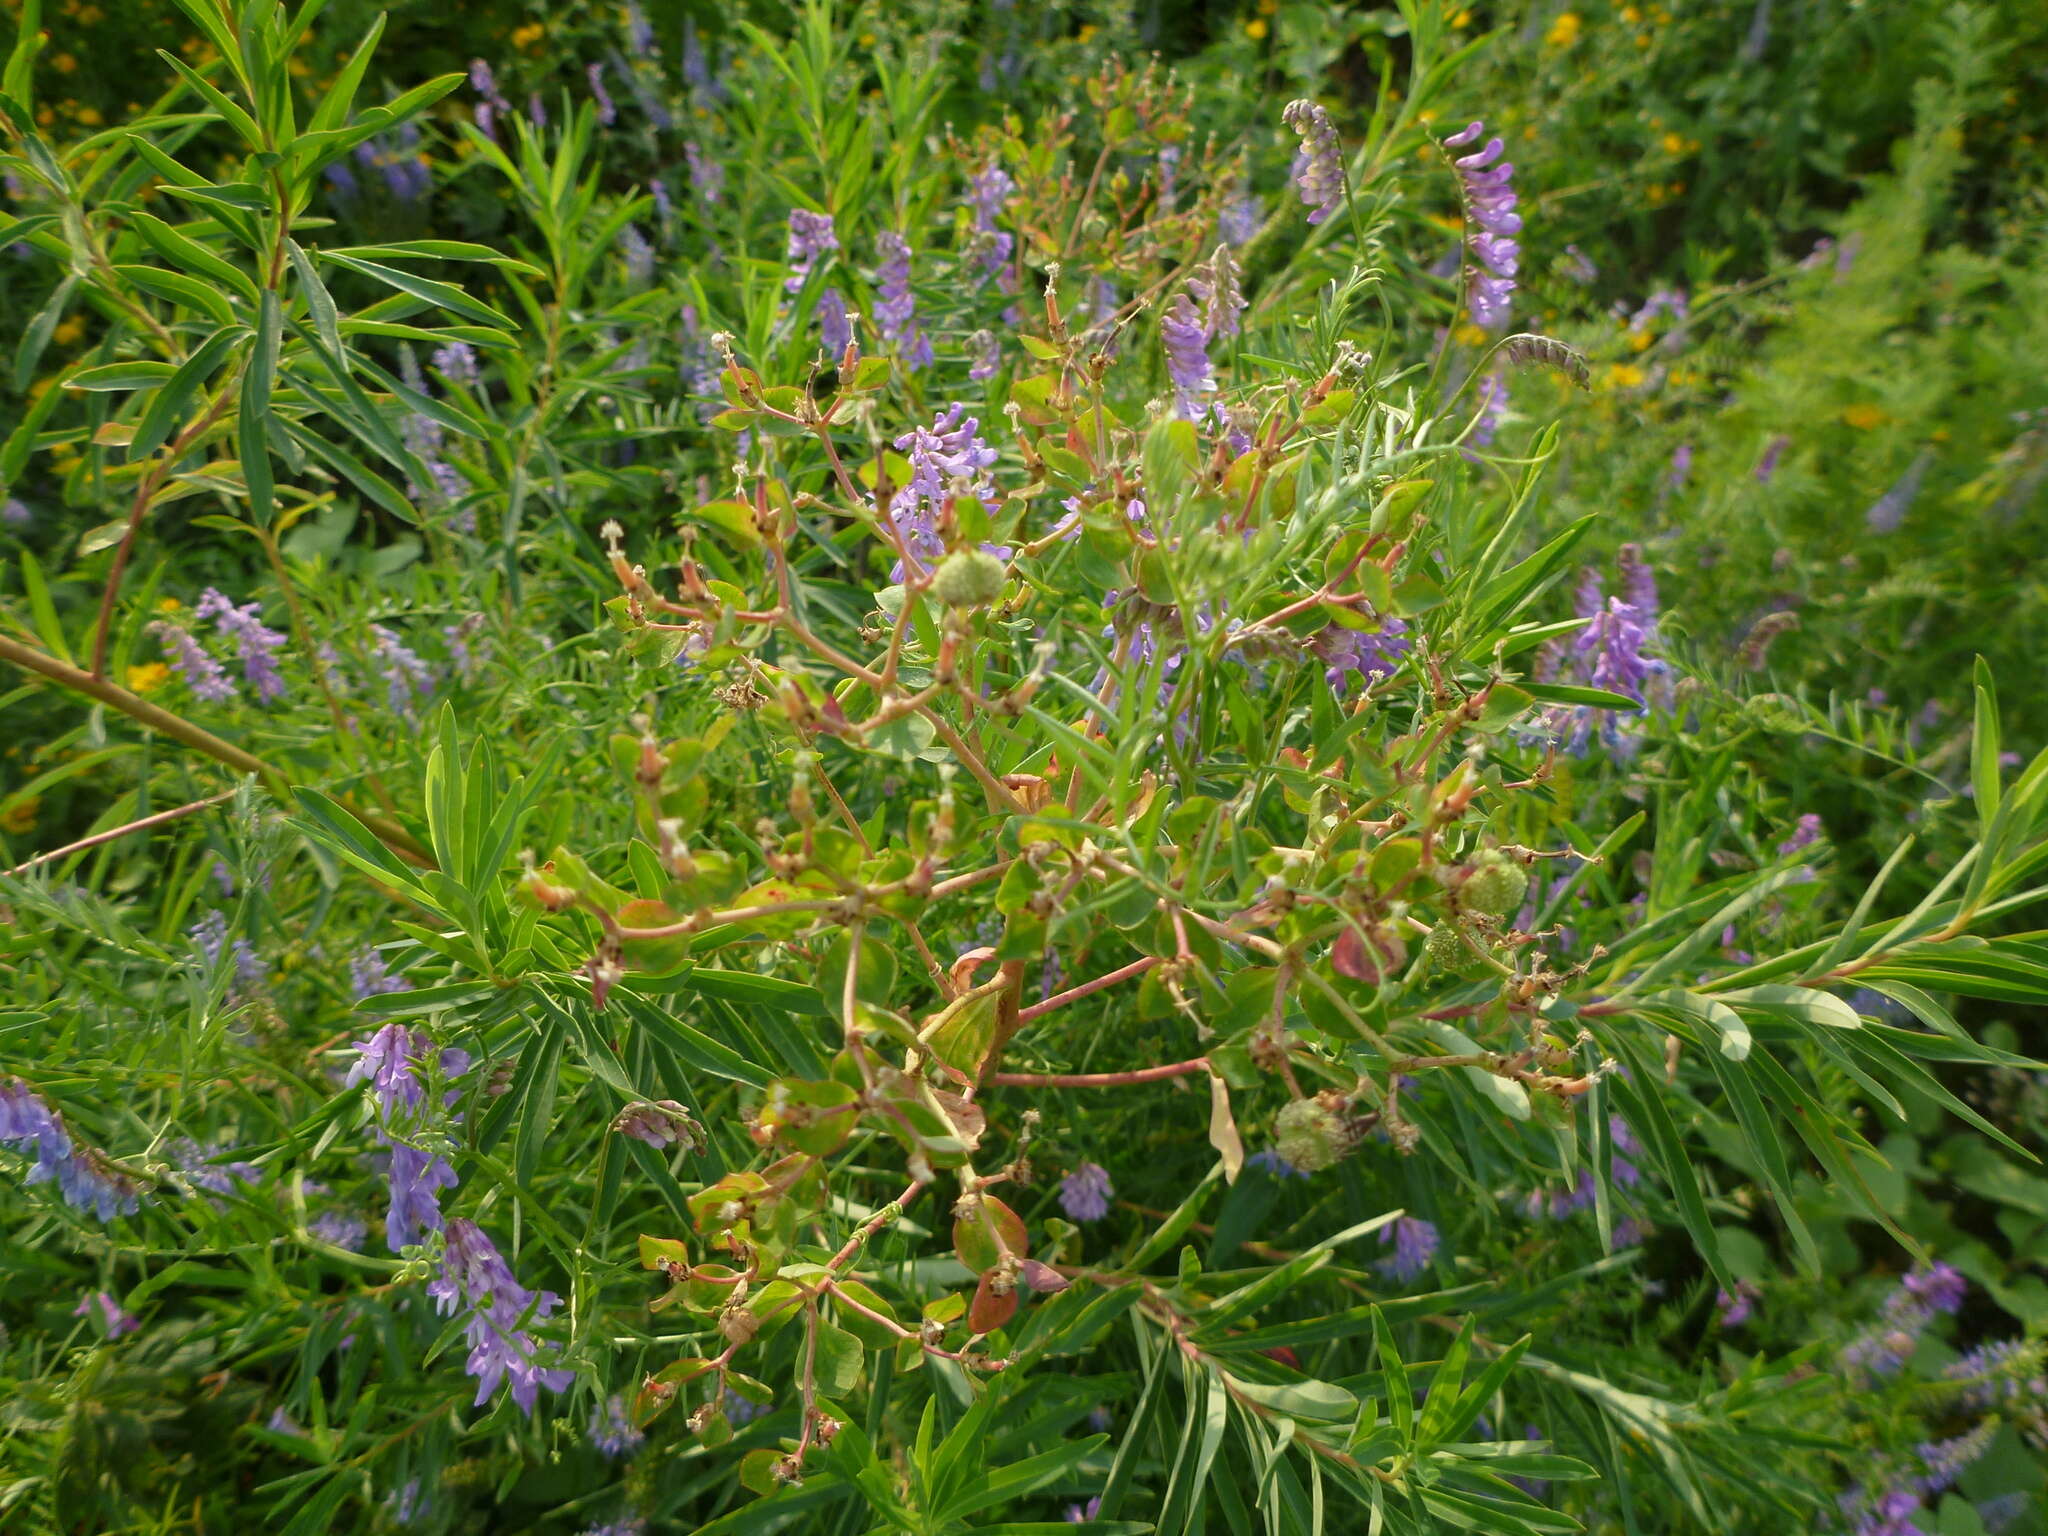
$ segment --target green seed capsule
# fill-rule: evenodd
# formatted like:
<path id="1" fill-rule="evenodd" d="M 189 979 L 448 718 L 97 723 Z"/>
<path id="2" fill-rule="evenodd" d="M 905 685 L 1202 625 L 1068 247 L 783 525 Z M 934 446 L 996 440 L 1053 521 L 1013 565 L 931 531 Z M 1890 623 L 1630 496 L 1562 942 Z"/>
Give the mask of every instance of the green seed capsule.
<path id="1" fill-rule="evenodd" d="M 1458 888 L 1458 901 L 1467 910 L 1503 919 L 1519 909 L 1527 893 L 1529 883 L 1528 870 L 1505 855 L 1490 851 L 1481 855 L 1473 871 Z"/>
<path id="2" fill-rule="evenodd" d="M 1451 923 L 1441 923 L 1432 929 L 1425 943 L 1425 954 L 1431 964 L 1454 975 L 1469 978 L 1486 974 L 1489 969 L 1484 956 L 1467 943 L 1461 930 Z"/>
<path id="3" fill-rule="evenodd" d="M 983 551 L 954 551 L 940 563 L 934 574 L 931 591 L 941 602 L 958 607 L 981 607 L 993 602 L 1002 592 L 1006 567 L 1000 559 Z"/>
<path id="4" fill-rule="evenodd" d="M 1350 1138 L 1340 1117 L 1317 1098 L 1292 1101 L 1280 1111 L 1275 1123 L 1275 1148 L 1288 1163 L 1305 1172 L 1319 1171 L 1336 1163 L 1349 1148 Z"/>

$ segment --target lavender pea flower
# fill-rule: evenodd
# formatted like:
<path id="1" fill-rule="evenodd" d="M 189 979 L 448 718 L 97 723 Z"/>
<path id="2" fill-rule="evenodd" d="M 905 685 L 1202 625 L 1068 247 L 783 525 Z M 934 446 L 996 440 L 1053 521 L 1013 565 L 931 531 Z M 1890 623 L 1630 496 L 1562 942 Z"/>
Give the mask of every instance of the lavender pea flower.
<path id="1" fill-rule="evenodd" d="M 1099 1221 L 1108 1215 L 1114 1193 L 1108 1171 L 1096 1163 L 1082 1163 L 1062 1180 L 1059 1196 L 1061 1208 L 1070 1219 L 1084 1224 Z"/>

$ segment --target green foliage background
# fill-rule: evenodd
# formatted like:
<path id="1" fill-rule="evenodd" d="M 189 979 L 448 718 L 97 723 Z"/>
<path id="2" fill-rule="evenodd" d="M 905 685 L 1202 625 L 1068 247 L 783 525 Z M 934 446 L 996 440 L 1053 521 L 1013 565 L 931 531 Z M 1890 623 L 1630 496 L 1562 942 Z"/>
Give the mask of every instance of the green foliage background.
<path id="1" fill-rule="evenodd" d="M 2048 530 L 2048 15 L 2026 4 L 647 7 L 658 59 L 611 6 L 372 6 L 335 0 L 265 62 L 272 103 L 311 106 L 380 38 L 354 119 L 419 89 L 425 189 L 403 198 L 356 161 L 357 194 L 300 163 L 299 254 L 182 296 L 100 280 L 140 265 L 180 269 L 143 220 L 193 218 L 124 136 L 133 125 L 194 177 L 270 194 L 159 49 L 215 66 L 200 20 L 172 3 L 49 7 L 12 39 L 15 186 L 0 210 L 1 478 L 27 519 L 1 525 L 0 625 L 25 653 L 119 684 L 253 755 L 238 761 L 33 667 L 0 679 L 0 1060 L 154 1191 L 142 1214 L 103 1227 L 0 1157 L 0 1518 L 24 1530 L 569 1530 L 639 1516 L 654 1530 L 1848 1530 L 1835 1495 L 1905 1473 L 1916 1445 L 1991 1423 L 1989 1448 L 1917 1517 L 1944 1536 L 2042 1530 L 2040 1403 L 1970 1410 L 1943 1370 L 1974 1345 L 2048 1335 L 2047 1098 L 2033 1067 L 2048 950 L 2022 900 L 2043 863 L 2038 551 Z M 1073 221 L 1068 295 L 1107 272 L 1127 297 L 1178 278 L 1234 181 L 1263 194 L 1264 232 L 1244 250 L 1249 331 L 1217 372 L 1242 398 L 1300 420 L 1307 444 L 1267 539 L 1171 581 L 1229 612 L 1267 614 L 1363 524 L 1385 533 L 1401 484 L 1427 478 L 1405 579 L 1371 605 L 1471 643 L 1444 659 L 1481 704 L 1438 761 L 1440 796 L 1462 755 L 1495 786 L 1537 766 L 1538 644 L 1569 616 L 1579 567 L 1637 545 L 1656 569 L 1671 690 L 1626 749 L 1559 758 L 1467 830 L 1487 843 L 1602 853 L 1544 922 L 1571 927 L 1572 1007 L 1598 1006 L 1655 967 L 1667 1001 L 1566 1044 L 1589 1071 L 1606 1054 L 1592 1112 L 1510 1121 L 1489 1072 L 1419 1070 L 1421 1154 L 1369 1138 L 1332 1170 L 1225 1178 L 1195 1075 L 1117 1090 L 997 1088 L 1003 1151 L 1026 1102 L 1037 1177 L 1007 1192 L 1035 1252 L 1113 1278 L 1029 1302 L 1003 1346 L 1026 1362 L 1011 1379 L 871 1338 L 845 1376 L 844 1429 L 800 1484 L 758 1501 L 819 1335 L 786 1327 L 759 1347 L 775 1413 L 697 1435 L 666 1413 L 622 1462 L 586 1433 L 611 1394 L 631 1396 L 711 1327 L 650 1311 L 642 1234 L 696 1245 L 691 1196 L 766 1159 L 747 1134 L 764 1089 L 831 1080 L 830 1056 L 866 1005 L 923 1020 L 941 1000 L 909 945 L 872 991 L 842 939 L 798 926 L 635 954 L 601 1013 L 582 973 L 602 935 L 586 913 L 545 917 L 520 904 L 518 849 L 588 859 L 579 890 L 686 910 L 632 784 L 645 715 L 692 827 L 753 869 L 792 823 L 814 749 L 893 880 L 937 810 L 928 729 L 858 755 L 796 726 L 824 697 L 756 673 L 670 670 L 675 644 L 625 613 L 601 523 L 670 591 L 681 526 L 712 578 L 751 592 L 775 569 L 731 508 L 734 429 L 788 423 L 700 387 L 716 328 L 769 388 L 845 393 L 860 440 L 882 447 L 965 389 L 971 333 L 1064 344 L 963 265 L 920 280 L 945 382 L 856 380 L 813 365 L 817 285 L 783 290 L 791 205 L 828 205 L 866 286 L 874 235 L 967 230 L 961 186 L 986 153 L 1047 188 L 1109 135 L 1103 68 L 1157 54 L 1174 84 L 1103 195 L 1142 200 L 1159 143 L 1183 145 L 1188 229 L 1145 214 L 1122 239 Z M 997 884 L 933 900 L 926 927 L 939 962 L 987 940 L 1005 960 L 1056 948 L 1071 982 L 1168 950 L 1148 904 L 1164 882 L 1247 909 L 1321 812 L 1319 769 L 1344 763 L 1361 784 L 1456 712 L 1412 677 L 1362 728 L 1331 702 L 1318 668 L 1191 659 L 1179 687 L 1200 722 L 1191 742 L 1124 692 L 1091 754 L 1067 690 L 1019 773 L 1049 760 L 1134 805 L 1148 769 L 1177 786 L 1136 874 L 1058 912 L 1050 939 Z M 563 1293 L 575 1385 L 533 1417 L 482 1407 L 419 1283 L 430 1262 L 385 1256 L 365 1095 L 336 1087 L 350 1042 L 395 1017 L 427 1026 L 481 1064 L 460 1082 L 462 1210 L 495 1234 L 522 1280 Z M 1434 266 L 1458 238 L 1458 205 L 1431 136 L 1480 115 L 1510 142 L 1526 218 L 1518 323 L 1569 343 L 1590 389 L 1563 371 L 1515 370 L 1495 442 L 1470 462 L 1444 451 L 1483 345 Z M 1218 1061 L 1245 1143 L 1292 1097 L 1251 1053 L 1271 973 L 1209 959 L 1222 979 L 1193 1016 L 1155 982 L 1052 1016 L 1004 1065 L 1055 1076 Z M 221 435 L 198 434 L 149 514 L 107 624 L 99 604 L 135 493 L 127 435 L 169 396 L 168 367 L 62 385 L 145 358 L 152 321 L 202 348 L 220 305 L 248 327 L 219 362 L 271 376 L 279 404 L 224 385 Z M 291 702 L 206 708 L 159 661 L 149 624 L 230 592 L 291 634 Z M 1054 552 L 979 636 L 993 690 L 1033 677 L 1033 627 L 1096 647 L 1103 589 L 1127 574 L 1101 540 Z M 1354 211 L 1310 239 L 1286 177 L 1295 147 L 1279 108 L 1297 94 L 1326 103 L 1374 169 Z M 886 560 L 862 565 L 861 524 L 809 514 L 793 579 L 821 633 L 871 630 Z M 1150 489 L 1196 485 L 1176 440 L 1146 431 L 1146 402 L 1167 391 L 1154 311 L 1134 315 L 1100 402 L 1132 426 L 1117 462 Z M 973 1288 L 950 1249 L 940 1200 L 875 1236 L 860 1259 L 892 1317 Z M 899 1191 L 912 1147 L 867 1129 L 789 1251 L 818 1264 Z M 1875 1384 L 1842 1364 L 1913 1264 L 1954 1264 L 1971 1288 Z M 1398 1073 L 1304 986 L 1287 1016 L 1310 1088 Z M 500 154 L 459 80 L 472 58 L 513 104 L 538 93 L 550 133 Z M 683 1102 L 710 1132 L 701 1155 L 662 1154 L 607 1128 L 643 1096 Z M 486 383 L 407 383 L 400 345 L 469 337 Z M 1406 1285 L 1390 1282 L 1376 1226 L 1395 1209 L 1441 1234 L 1433 1261 Z M 378 625 L 442 674 L 441 695 L 385 709 Z M 1341 339 L 1374 353 L 1358 399 L 1320 420 L 1304 401 Z M 1120 1202 L 1104 1222 L 1063 1215 L 1057 1175 L 1087 1161 L 1110 1167 Z M 439 411 L 458 494 L 437 498 L 401 422 Z M 757 449 L 778 485 L 832 494 L 801 433 Z M 1464 1006 L 1460 982 L 1339 1002 L 1413 1028 L 1424 1003 Z M 210 909 L 262 958 L 260 986 L 187 937 Z M 72 842 L 208 796 L 219 804 L 150 833 L 33 861 Z M 960 843 L 1007 857 L 1019 833 L 962 795 Z M 348 963 L 378 945 L 412 990 L 351 997 Z M 256 1186 L 196 1185 L 181 1143 L 264 1170 Z M 37 142 L 80 190 L 70 215 L 20 176 Z M 371 1215 L 367 1254 L 313 1236 L 329 1206 Z M 112 1339 L 72 1312 L 101 1289 L 145 1325 Z M 1523 1211 L 1596 1169 L 1597 1200 L 1562 1220 Z M 717 204 L 687 191 L 685 140 L 726 168 Z M 1624 1189 L 1607 1111 L 1648 1149 Z M 725 98 L 680 73 L 686 20 Z M 270 6 L 204 8 L 223 26 L 273 28 Z M 586 70 L 604 65 L 619 121 L 595 121 Z M 652 278 L 619 243 L 628 222 L 655 233 Z M 624 82 L 636 71 L 675 115 L 658 128 Z M 1716 1292 L 1758 1293 L 1755 1316 L 1722 1326 Z M 1889 533 L 1869 508 L 1910 477 Z M 712 693 L 743 674 L 764 712 Z M 1819 852 L 1780 852 L 1818 814 Z"/>

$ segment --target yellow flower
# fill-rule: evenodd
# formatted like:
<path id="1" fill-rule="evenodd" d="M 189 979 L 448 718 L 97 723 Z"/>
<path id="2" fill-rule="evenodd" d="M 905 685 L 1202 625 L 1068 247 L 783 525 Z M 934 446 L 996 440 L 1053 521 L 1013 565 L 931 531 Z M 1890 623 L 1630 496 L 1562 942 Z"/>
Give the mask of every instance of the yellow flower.
<path id="1" fill-rule="evenodd" d="M 515 29 L 510 35 L 510 40 L 514 47 L 524 50 L 539 42 L 545 36 L 545 28 L 541 23 L 535 22 Z"/>
<path id="2" fill-rule="evenodd" d="M 1887 414 L 1877 406 L 1865 403 L 1854 405 L 1844 410 L 1841 416 L 1844 422 L 1854 428 L 1866 431 L 1876 428 L 1888 419 Z"/>
<path id="3" fill-rule="evenodd" d="M 156 610 L 160 613 L 168 615 L 181 611 L 183 604 L 174 596 L 167 595 L 159 599 L 156 605 Z"/>
<path id="4" fill-rule="evenodd" d="M 1546 33 L 1545 41 L 1547 46 L 1558 48 L 1570 47 L 1578 40 L 1582 27 L 1581 18 L 1574 12 L 1566 11 L 1557 16 Z"/>
<path id="5" fill-rule="evenodd" d="M 60 346 L 71 346 L 81 339 L 84 333 L 84 324 L 81 318 L 73 316 L 57 326 L 52 334 L 53 338 Z"/>
<path id="6" fill-rule="evenodd" d="M 102 115 L 97 109 L 90 106 L 80 108 L 77 114 L 77 120 L 82 124 L 88 126 L 98 126 L 102 121 Z"/>
<path id="7" fill-rule="evenodd" d="M 1475 324 L 1467 322 L 1458 327 L 1455 333 L 1455 339 L 1462 344 L 1476 347 L 1485 345 L 1489 339 L 1486 331 Z"/>
<path id="8" fill-rule="evenodd" d="M 1617 389 L 1632 389 L 1643 385 L 1647 375 L 1641 367 L 1628 363 L 1617 362 L 1609 365 L 1606 378 L 1608 386 Z"/>
<path id="9" fill-rule="evenodd" d="M 1632 25 L 1638 23 L 1641 18 L 1641 13 L 1637 7 L 1630 5 L 1624 7 L 1619 13 L 1621 18 L 1624 22 Z"/>
<path id="10" fill-rule="evenodd" d="M 4 813 L 0 813 L 0 830 L 16 835 L 24 834 L 32 830 L 36 823 L 40 800 L 38 796 L 27 796 L 9 806 Z"/>
<path id="11" fill-rule="evenodd" d="M 1262 40 L 1267 36 L 1269 29 L 1267 21 L 1262 17 L 1254 17 L 1245 23 L 1244 29 L 1247 35 L 1255 41 Z"/>
<path id="12" fill-rule="evenodd" d="M 1460 30 L 1468 26 L 1471 20 L 1471 13 L 1469 9 L 1462 8 L 1450 18 L 1448 25 L 1451 30 Z"/>
<path id="13" fill-rule="evenodd" d="M 1666 153 L 1675 156 L 1682 154 L 1686 151 L 1686 142 L 1682 136 L 1674 132 L 1667 132 L 1661 140 L 1661 144 Z"/>
<path id="14" fill-rule="evenodd" d="M 1257 9 L 1259 14 L 1269 16 L 1276 14 L 1278 7 L 1278 0 L 1258 0 Z"/>
<path id="15" fill-rule="evenodd" d="M 71 74 L 78 68 L 76 57 L 67 51 L 53 56 L 50 61 L 52 67 L 60 74 Z"/>
<path id="16" fill-rule="evenodd" d="M 126 685 L 131 692 L 141 695 L 152 693 L 164 685 L 170 677 L 170 668 L 161 661 L 129 666 L 126 672 Z"/>
<path id="17" fill-rule="evenodd" d="M 1078 41 L 1084 44 L 1092 40 L 1100 29 L 1098 25 L 1090 23 L 1082 26 L 1079 30 L 1077 36 Z"/>
<path id="18" fill-rule="evenodd" d="M 1631 333 L 1630 340 L 1631 348 L 1638 353 L 1645 350 L 1652 344 L 1655 338 L 1647 328 L 1643 330 Z"/>

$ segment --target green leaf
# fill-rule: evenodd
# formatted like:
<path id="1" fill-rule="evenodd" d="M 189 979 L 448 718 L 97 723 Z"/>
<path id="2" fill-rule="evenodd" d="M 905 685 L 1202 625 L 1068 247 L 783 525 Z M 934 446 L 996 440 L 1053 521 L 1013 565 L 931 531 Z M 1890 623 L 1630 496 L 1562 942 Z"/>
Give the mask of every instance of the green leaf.
<path id="1" fill-rule="evenodd" d="M 111 269 L 121 279 L 159 298 L 202 313 L 220 325 L 234 324 L 236 317 L 233 306 L 217 289 L 182 272 L 144 265 L 116 265 Z"/>
<path id="2" fill-rule="evenodd" d="M 197 348 L 155 394 L 144 413 L 127 450 L 132 463 L 154 453 L 180 424 L 193 397 L 225 359 L 230 347 L 249 333 L 242 326 L 219 329 Z"/>
<path id="3" fill-rule="evenodd" d="M 2001 791 L 1999 763 L 2001 731 L 1994 681 L 1989 667 L 1981 655 L 1975 658 L 1973 675 L 1975 708 L 1972 754 L 1972 772 L 1977 814 L 1981 824 L 1988 829 L 1999 810 Z"/>
<path id="4" fill-rule="evenodd" d="M 830 1323 L 821 1320 L 816 1323 L 816 1379 L 819 1390 L 832 1397 L 841 1397 L 854 1390 L 861 1378 L 865 1363 L 865 1351 L 859 1341 L 850 1333 Z"/>
<path id="5" fill-rule="evenodd" d="M 17 346 L 14 359 L 12 381 L 16 394 L 25 393 L 54 330 L 61 320 L 79 280 L 75 274 L 64 278 L 25 328 Z"/>
<path id="6" fill-rule="evenodd" d="M 1782 984 L 1766 984 L 1716 993 L 1721 1001 L 1741 1007 L 1757 1008 L 1798 1019 L 1805 1023 L 1841 1029 L 1862 1029 L 1863 1020 L 1846 1002 L 1830 993 L 1811 988 Z"/>
<path id="7" fill-rule="evenodd" d="M 138 210 L 130 215 L 130 223 L 158 253 L 189 272 L 228 286 L 254 307 L 259 301 L 259 287 L 249 274 L 155 216 Z"/>
<path id="8" fill-rule="evenodd" d="M 256 340 L 242 384 L 238 418 L 238 450 L 249 497 L 252 519 L 261 526 L 268 527 L 274 516 L 274 485 L 270 463 L 267 430 L 281 328 L 281 308 L 277 292 L 266 289 L 262 296 Z"/>
<path id="9" fill-rule="evenodd" d="M 456 285 L 421 277 L 380 263 L 347 256 L 331 251 L 315 251 L 315 258 L 334 262 L 416 298 L 487 325 L 517 330 L 515 322 L 491 306 L 473 298 Z"/>
<path id="10" fill-rule="evenodd" d="M 172 363 L 150 360 L 132 360 L 107 364 L 81 370 L 70 375 L 65 381 L 65 388 L 86 391 L 121 391 L 148 388 L 163 384 L 175 374 L 176 368 Z"/>

